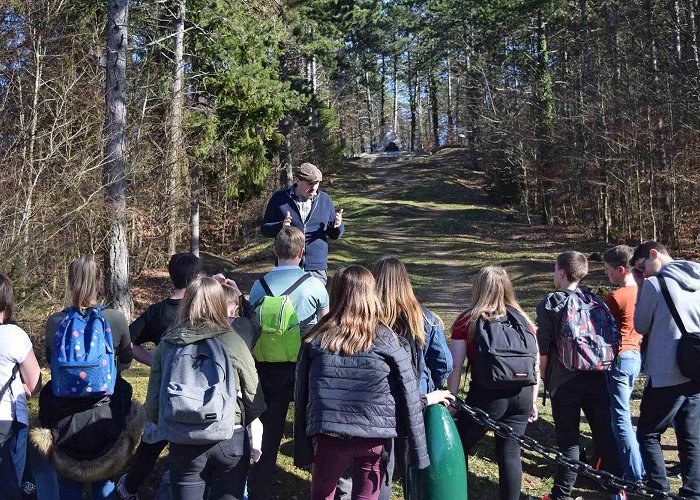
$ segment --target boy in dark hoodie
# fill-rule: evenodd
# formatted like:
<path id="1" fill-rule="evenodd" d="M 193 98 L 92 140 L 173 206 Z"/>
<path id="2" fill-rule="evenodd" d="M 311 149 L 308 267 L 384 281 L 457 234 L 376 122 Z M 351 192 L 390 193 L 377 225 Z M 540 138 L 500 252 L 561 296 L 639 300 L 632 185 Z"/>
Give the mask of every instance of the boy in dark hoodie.
<path id="1" fill-rule="evenodd" d="M 579 459 L 580 415 L 582 410 L 589 423 L 596 448 L 601 455 L 603 468 L 612 473 L 618 473 L 619 461 L 610 419 L 606 371 L 574 371 L 566 369 L 560 360 L 556 346 L 557 337 L 561 334 L 562 315 L 569 297 L 575 293 L 591 294 L 587 290 L 579 288 L 579 283 L 588 273 L 588 263 L 584 254 L 574 251 L 567 251 L 557 257 L 554 270 L 554 283 L 558 290 L 547 294 L 537 307 L 536 323 L 538 328 L 537 335 L 540 352 L 540 369 L 545 378 L 545 388 L 551 395 L 552 410 L 558 447 L 561 452 L 571 459 Z M 545 495 L 543 499 L 561 500 L 570 498 L 577 474 L 562 466 L 557 466 L 552 492 Z M 625 491 L 611 492 L 611 498 L 626 499 Z"/>
<path id="2" fill-rule="evenodd" d="M 676 352 L 681 333 L 662 294 L 659 277 L 663 277 L 671 298 L 687 332 L 700 332 L 700 263 L 673 259 L 663 244 L 651 240 L 638 246 L 633 254 L 634 274 L 639 290 L 634 317 L 634 328 L 644 336 L 647 344 L 645 359 L 646 384 L 641 405 L 637 431 L 641 454 L 649 479 L 648 486 L 669 492 L 670 488 L 666 473 L 664 459 L 660 443 L 661 434 L 671 425 L 675 427 L 681 470 L 682 485 L 679 496 L 696 499 L 700 498 L 700 382 L 681 375 L 676 358 Z"/>

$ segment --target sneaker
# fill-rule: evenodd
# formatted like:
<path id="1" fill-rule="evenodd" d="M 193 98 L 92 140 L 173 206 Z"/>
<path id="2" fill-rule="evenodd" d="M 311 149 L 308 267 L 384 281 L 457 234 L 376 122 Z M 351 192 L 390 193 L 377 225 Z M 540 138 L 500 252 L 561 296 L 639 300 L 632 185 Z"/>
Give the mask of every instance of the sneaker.
<path id="1" fill-rule="evenodd" d="M 22 498 L 27 499 L 31 499 L 35 498 L 36 492 L 36 487 L 34 483 L 26 481 L 21 484 L 21 494 Z"/>
<path id="2" fill-rule="evenodd" d="M 123 500 L 138 500 L 138 493 L 131 493 L 126 489 L 125 482 L 128 474 L 125 474 L 120 477 L 116 487 L 117 497 Z"/>

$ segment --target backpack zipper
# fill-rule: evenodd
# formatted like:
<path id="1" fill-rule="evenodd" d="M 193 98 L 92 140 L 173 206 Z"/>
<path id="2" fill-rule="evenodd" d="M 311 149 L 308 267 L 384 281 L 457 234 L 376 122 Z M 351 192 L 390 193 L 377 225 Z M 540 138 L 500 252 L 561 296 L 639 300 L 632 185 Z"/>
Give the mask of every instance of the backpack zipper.
<path id="1" fill-rule="evenodd" d="M 284 311 L 286 304 L 289 299 L 289 296 L 285 296 L 281 305 L 279 314 L 278 319 L 278 325 L 277 330 L 280 330 L 282 326 L 283 316 Z"/>

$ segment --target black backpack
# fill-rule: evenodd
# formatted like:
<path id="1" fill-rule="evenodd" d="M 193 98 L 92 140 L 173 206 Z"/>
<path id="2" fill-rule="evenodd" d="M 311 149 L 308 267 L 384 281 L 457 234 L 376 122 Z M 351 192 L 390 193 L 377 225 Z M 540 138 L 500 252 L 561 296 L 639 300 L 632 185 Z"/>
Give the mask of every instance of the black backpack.
<path id="1" fill-rule="evenodd" d="M 488 389 L 515 389 L 533 385 L 537 383 L 536 365 L 538 361 L 538 350 L 535 336 L 531 332 L 527 325 L 527 320 L 514 309 L 508 308 L 506 316 L 489 321 L 480 318 L 476 326 L 475 337 L 477 352 L 472 365 L 472 380 L 481 387 Z"/>
<path id="2" fill-rule="evenodd" d="M 672 299 L 663 276 L 658 276 L 658 279 L 662 294 L 674 320 L 682 335 L 678 342 L 676 354 L 676 360 L 680 371 L 683 376 L 695 380 L 700 380 L 700 332 L 688 332 L 683 323 Z"/>

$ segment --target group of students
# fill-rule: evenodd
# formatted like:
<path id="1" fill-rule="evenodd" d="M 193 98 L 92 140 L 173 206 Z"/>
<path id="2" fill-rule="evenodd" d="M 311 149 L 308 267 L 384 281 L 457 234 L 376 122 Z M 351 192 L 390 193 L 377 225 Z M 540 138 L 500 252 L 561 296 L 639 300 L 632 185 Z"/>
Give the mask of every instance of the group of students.
<path id="1" fill-rule="evenodd" d="M 440 319 L 417 302 L 405 265 L 395 256 L 381 258 L 371 270 L 354 264 L 335 272 L 329 295 L 323 283 L 300 268 L 305 246 L 304 233 L 292 226 L 282 226 L 274 241 L 275 267 L 254 283 L 247 301 L 234 282 L 221 275 L 204 276 L 198 257 L 187 253 L 172 255 L 168 268 L 174 288 L 173 295 L 147 308 L 130 326 L 122 314 L 99 303 L 101 273 L 93 257 L 81 256 L 68 266 L 68 306 L 46 321 L 46 347 L 52 378 L 41 388 L 41 373 L 28 335 L 14 323 L 14 295 L 10 279 L 0 274 L 0 375 L 5 382 L 0 388 L 0 486 L 3 498 L 19 499 L 29 441 L 40 456 L 31 467 L 38 499 L 79 499 L 88 483 L 94 499 L 134 498 L 166 446 L 169 450 L 164 496 L 175 499 L 269 499 L 275 492 L 275 466 L 290 403 L 294 402 L 294 463 L 311 469 L 310 499 L 389 499 L 393 477 L 405 476 L 407 467 L 429 467 L 423 416 L 426 405 L 452 403 L 459 391 L 465 358 L 471 375 L 466 401 L 521 434 L 538 416 L 537 397 L 541 378 L 551 399 L 557 445 L 565 456 L 578 459 L 581 409 L 589 422 L 601 468 L 669 492 L 659 436 L 672 424 L 676 431 L 683 484 L 679 495 L 700 500 L 700 376 L 695 376 L 693 334 L 700 322 L 700 264 L 672 259 L 663 245 L 656 242 L 610 248 L 604 255 L 606 274 L 618 288 L 602 299 L 579 285 L 589 271 L 586 257 L 578 251 L 563 252 L 555 261 L 553 290 L 539 303 L 533 324 L 517 301 L 506 270 L 495 265 L 481 269 L 473 280 L 470 304 L 453 325 L 449 348 Z M 522 467 L 518 442 L 496 436 L 500 499 L 513 500 L 521 497 Z M 151 367 L 144 406 L 132 398 L 132 386 L 121 376 L 134 358 Z M 452 407 L 466 456 L 487 430 Z M 548 499 L 570 499 L 577 474 L 559 466 Z M 630 398 L 643 361 L 646 378 L 636 436 L 631 423 Z M 26 399 L 40 391 L 38 416 L 30 431 Z M 626 498 L 626 492 L 610 490 L 611 498 Z M 142 347 L 147 341 L 157 345 L 153 353 Z"/>
<path id="2" fill-rule="evenodd" d="M 556 290 L 547 294 L 537 305 L 535 325 L 527 317 L 514 297 L 512 285 L 503 267 L 486 267 L 474 279 L 470 308 L 455 320 L 450 345 L 456 367 L 467 358 L 472 374 L 466 402 L 481 409 L 522 436 L 528 423 L 537 419 L 538 380 L 542 379 L 551 403 L 557 445 L 562 455 L 569 460 L 579 460 L 581 411 L 589 423 L 595 448 L 594 464 L 598 468 L 666 493 L 670 491 L 660 437 L 671 425 L 675 429 L 682 480 L 679 496 L 700 500 L 700 333 L 700 293 L 700 263 L 673 259 L 663 244 L 651 240 L 633 249 L 623 244 L 610 248 L 604 254 L 605 273 L 616 288 L 602 299 L 580 284 L 589 272 L 586 255 L 570 250 L 557 256 L 553 276 Z M 517 500 L 521 495 L 522 469 L 518 442 L 495 436 L 499 476 L 499 491 L 501 500 Z M 553 487 L 542 499 L 570 499 L 577 475 L 570 467 L 557 466 Z M 456 416 L 465 454 L 487 430 L 462 412 Z M 646 376 L 636 433 L 631 420 L 630 399 L 642 368 Z M 461 373 L 456 369 L 448 379 L 448 390 L 457 395 Z M 627 491 L 611 488 L 607 491 L 613 499 L 627 499 Z M 538 357 L 540 362 L 531 369 L 540 372 L 534 376 L 523 365 Z"/>

